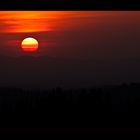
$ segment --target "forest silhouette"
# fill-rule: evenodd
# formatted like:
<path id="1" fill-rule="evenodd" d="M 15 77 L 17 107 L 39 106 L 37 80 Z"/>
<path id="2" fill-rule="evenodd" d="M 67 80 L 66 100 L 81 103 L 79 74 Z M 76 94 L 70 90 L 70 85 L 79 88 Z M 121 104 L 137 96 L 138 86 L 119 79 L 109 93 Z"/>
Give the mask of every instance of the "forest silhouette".
<path id="1" fill-rule="evenodd" d="M 90 88 L 69 89 L 65 89 L 59 88 L 61 87 L 45 90 L 30 90 L 18 88 L 14 88 L 0 87 L 0 114 L 1 122 L 0 126 L 3 127 L 50 127 L 83 127 L 128 127 L 139 126 L 139 119 L 140 97 L 140 83 L 134 83 L 130 84 L 125 84 L 113 86 L 98 87 Z"/>

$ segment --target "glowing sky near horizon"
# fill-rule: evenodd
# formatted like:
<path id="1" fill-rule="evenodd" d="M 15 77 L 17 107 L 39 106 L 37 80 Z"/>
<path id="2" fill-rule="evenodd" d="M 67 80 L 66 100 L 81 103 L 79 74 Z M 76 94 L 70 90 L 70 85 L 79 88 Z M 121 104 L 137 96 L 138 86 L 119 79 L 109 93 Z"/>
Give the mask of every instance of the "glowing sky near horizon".
<path id="1" fill-rule="evenodd" d="M 138 55 L 139 49 L 138 45 L 140 32 L 139 28 L 140 22 L 140 11 L 0 11 L 0 54 L 11 55 L 19 55 L 22 53 L 20 47 L 21 41 L 25 38 L 30 37 L 36 38 L 40 43 L 40 50 L 38 53 L 41 55 L 45 55 L 58 57 L 81 58 L 109 58 L 116 57 L 133 56 L 134 54 Z"/>

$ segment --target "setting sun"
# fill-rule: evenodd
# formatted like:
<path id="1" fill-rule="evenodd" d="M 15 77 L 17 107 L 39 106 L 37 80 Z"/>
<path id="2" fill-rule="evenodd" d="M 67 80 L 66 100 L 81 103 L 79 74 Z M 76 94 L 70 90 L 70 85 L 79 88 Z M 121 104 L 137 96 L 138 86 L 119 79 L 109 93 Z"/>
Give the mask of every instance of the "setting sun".
<path id="1" fill-rule="evenodd" d="M 35 39 L 31 37 L 27 37 L 29 38 L 25 38 L 22 42 L 21 46 L 23 50 L 23 51 L 30 52 L 37 51 L 38 49 L 38 41 Z"/>

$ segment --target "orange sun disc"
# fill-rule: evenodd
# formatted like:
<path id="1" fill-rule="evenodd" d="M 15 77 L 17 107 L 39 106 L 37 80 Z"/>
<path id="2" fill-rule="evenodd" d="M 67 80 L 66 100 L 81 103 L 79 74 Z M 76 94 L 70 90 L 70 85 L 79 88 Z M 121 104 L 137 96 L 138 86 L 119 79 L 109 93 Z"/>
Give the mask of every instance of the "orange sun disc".
<path id="1" fill-rule="evenodd" d="M 29 52 L 33 52 L 38 50 L 38 41 L 35 39 L 31 37 L 27 37 L 29 38 L 26 38 L 22 41 L 21 46 L 23 50 L 24 51 Z"/>

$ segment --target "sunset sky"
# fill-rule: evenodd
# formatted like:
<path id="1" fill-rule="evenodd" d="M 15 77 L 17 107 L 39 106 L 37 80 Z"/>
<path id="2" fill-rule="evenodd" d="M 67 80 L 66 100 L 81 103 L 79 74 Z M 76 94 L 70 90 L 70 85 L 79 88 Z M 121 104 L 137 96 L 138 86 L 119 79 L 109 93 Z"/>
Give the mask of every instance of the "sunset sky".
<path id="1" fill-rule="evenodd" d="M 44 55 L 54 57 L 63 57 L 74 58 L 91 59 L 118 58 L 134 57 L 139 56 L 139 36 L 140 32 L 139 28 L 140 22 L 140 12 L 122 11 L 117 12 L 109 11 L 74 11 L 49 11 L 0 11 L 0 36 L 1 40 L 0 45 L 0 52 L 2 55 L 19 56 L 22 54 L 24 54 L 21 49 L 21 43 L 24 38 L 29 37 L 33 37 L 38 40 L 40 49 L 38 51 L 37 55 Z"/>
<path id="2" fill-rule="evenodd" d="M 140 11 L 0 11 L 0 64 L 4 67 L 1 67 L 0 72 L 1 81 L 0 82 L 1 85 L 13 85 L 38 86 L 46 86 L 46 83 L 49 87 L 56 86 L 87 86 L 97 84 L 106 84 L 128 82 L 140 82 L 140 41 Z M 35 52 L 24 52 L 21 48 L 21 44 L 24 39 L 30 37 L 34 37 L 38 42 L 38 50 Z M 23 59 L 22 56 L 38 56 L 34 59 Z M 1 57 L 8 58 L 10 57 L 10 60 L 1 59 Z M 50 61 L 46 60 L 46 58 L 52 59 Z"/>

